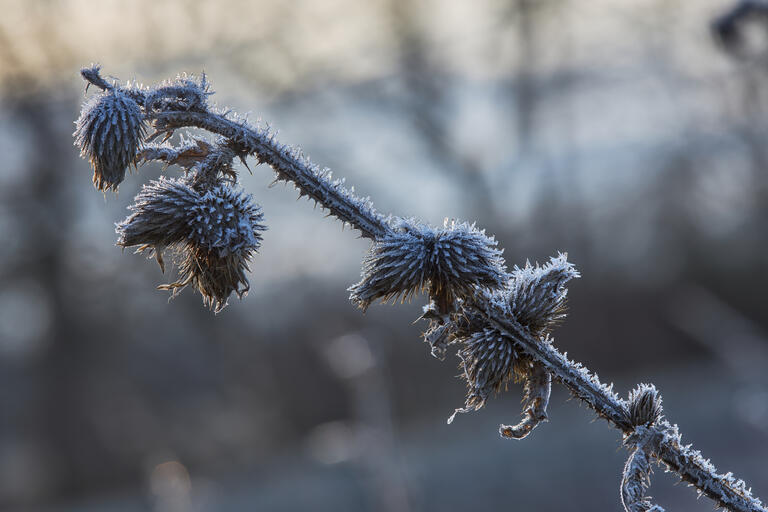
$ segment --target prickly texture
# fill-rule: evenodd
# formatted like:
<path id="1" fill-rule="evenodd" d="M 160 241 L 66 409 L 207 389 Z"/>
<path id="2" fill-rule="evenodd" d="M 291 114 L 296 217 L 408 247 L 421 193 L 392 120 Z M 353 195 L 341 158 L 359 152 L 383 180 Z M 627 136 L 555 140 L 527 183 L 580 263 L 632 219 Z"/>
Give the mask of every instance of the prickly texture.
<path id="1" fill-rule="evenodd" d="M 446 220 L 442 228 L 436 229 L 427 225 L 403 220 L 393 232 L 375 241 L 364 263 L 361 281 L 350 288 L 350 299 L 364 310 L 375 300 L 405 300 L 424 290 L 428 290 L 440 313 L 447 313 L 453 309 L 452 304 L 458 298 L 472 297 L 475 287 L 499 288 L 503 286 L 507 277 L 500 251 L 496 248 L 497 242 L 472 225 Z"/>
<path id="2" fill-rule="evenodd" d="M 143 107 L 158 134 L 168 136 L 181 128 L 200 128 L 223 137 L 237 156 L 253 155 L 261 162 L 271 165 L 279 179 L 294 182 L 301 195 L 306 195 L 344 223 L 352 225 L 365 237 L 379 241 L 399 229 L 399 221 L 376 212 L 370 200 L 356 196 L 352 189 L 343 186 L 343 180 L 332 180 L 329 171 L 314 164 L 296 148 L 281 144 L 269 128 L 253 127 L 244 120 L 228 118 L 228 114 L 210 110 L 206 105 L 207 85 L 194 83 L 175 85 L 164 90 L 124 88 L 120 90 Z M 514 309 L 510 304 L 510 289 L 490 291 L 477 287 L 473 296 L 457 301 L 453 312 L 435 306 L 435 315 L 426 316 L 434 328 L 433 347 L 439 356 L 451 343 L 462 343 L 485 329 L 495 330 L 500 337 L 531 362 L 539 363 L 576 396 L 627 436 L 640 427 L 632 424 L 628 404 L 613 391 L 612 386 L 603 384 L 598 376 L 560 352 L 545 338 L 534 333 L 546 334 L 562 312 L 561 307 L 533 311 L 518 304 Z M 659 437 L 652 453 L 663 464 L 720 506 L 739 512 L 768 511 L 758 498 L 754 497 L 743 481 L 735 479 L 731 473 L 718 474 L 711 463 L 689 446 L 683 446 L 677 427 L 658 419 L 649 429 Z M 212 300 L 231 292 L 222 291 L 221 280 L 216 271 L 205 273 L 190 267 L 195 264 L 210 269 L 237 272 L 241 267 L 241 261 L 211 262 L 210 250 L 201 255 L 187 249 L 187 264 L 180 282 L 192 282 L 197 274 L 198 287 L 205 289 Z M 91 84 L 109 93 L 117 87 L 101 78 L 98 66 L 82 70 L 82 76 Z M 194 174 L 200 173 L 200 155 L 191 154 L 190 169 L 197 168 Z M 243 291 L 243 279 L 235 278 L 236 285 L 227 289 Z M 160 160 L 169 161 L 162 155 L 175 156 L 159 151 Z M 526 311 L 529 319 L 523 326 L 524 316 L 520 311 Z"/>
<path id="3" fill-rule="evenodd" d="M 208 250 L 196 245 L 191 241 L 178 248 L 178 270 L 179 276 L 176 282 L 158 286 L 158 288 L 171 291 L 174 297 L 180 290 L 189 285 L 199 291 L 203 299 L 203 304 L 218 313 L 226 306 L 229 296 L 234 292 L 241 300 L 251 288 L 245 272 L 249 270 L 248 263 L 256 249 L 236 251 L 223 256 L 218 250 Z"/>
<path id="4" fill-rule="evenodd" d="M 508 300 L 511 311 L 518 323 L 527 328 L 534 336 L 543 336 L 551 332 L 556 325 L 566 317 L 567 284 L 571 279 L 578 278 L 579 274 L 571 263 L 567 261 L 567 254 L 560 254 L 556 257 L 552 257 L 549 262 L 541 266 L 528 263 L 522 268 L 515 268 L 512 273 Z"/>
<path id="5" fill-rule="evenodd" d="M 125 177 L 126 168 L 134 163 L 136 154 L 140 147 L 146 131 L 145 120 L 140 106 L 130 96 L 119 89 L 113 88 L 94 97 L 84 104 L 80 115 L 76 122 L 75 144 L 80 150 L 81 156 L 88 159 L 94 171 L 93 182 L 96 188 L 101 191 L 116 190 Z"/>
<path id="6" fill-rule="evenodd" d="M 551 375 L 539 362 L 531 362 L 531 369 L 525 374 L 524 396 L 523 401 L 524 405 L 523 418 L 517 425 L 501 425 L 499 432 L 502 437 L 514 439 L 522 439 L 526 437 L 542 422 L 548 420 L 547 409 L 551 392 Z"/>
<path id="7" fill-rule="evenodd" d="M 663 412 L 661 396 L 653 384 L 640 384 L 635 389 L 630 392 L 628 402 L 629 417 L 632 424 L 636 426 L 644 425 L 649 426 L 657 422 L 661 417 Z"/>
<path id="8" fill-rule="evenodd" d="M 217 186 L 199 193 L 196 202 L 187 209 L 187 220 L 190 231 L 186 243 L 179 247 L 179 277 L 177 281 L 161 288 L 177 292 L 190 284 L 201 293 L 205 305 L 218 312 L 226 306 L 228 298 L 233 292 L 243 299 L 250 287 L 246 274 L 249 261 L 260 246 L 262 238 L 260 232 L 267 228 L 261 224 L 263 216 L 259 207 L 252 203 L 251 196 L 234 189 L 222 182 Z"/>
<path id="9" fill-rule="evenodd" d="M 200 191 L 191 186 L 192 178 L 181 180 L 162 178 L 143 187 L 132 207 L 133 213 L 125 220 L 117 225 L 118 245 L 125 247 L 138 246 L 139 252 L 151 248 L 163 269 L 162 251 L 169 246 L 176 250 L 179 267 L 179 279 L 175 282 L 161 287 L 175 293 L 190 284 L 202 294 L 204 303 L 218 312 L 225 306 L 231 293 L 236 293 L 241 299 L 249 288 L 246 272 L 248 262 L 261 243 L 261 232 L 267 228 L 261 224 L 263 216 L 259 207 L 252 202 L 252 198 L 222 181 L 212 188 Z"/>
<path id="10" fill-rule="evenodd" d="M 220 257 L 257 250 L 262 239 L 260 232 L 267 228 L 261 224 L 263 217 L 261 209 L 252 202 L 252 197 L 232 188 L 226 184 L 222 183 L 217 186 L 199 193 L 198 200 L 188 209 L 188 220 L 191 231 L 189 238 L 191 243 L 204 250 L 217 253 Z"/>
<path id="11" fill-rule="evenodd" d="M 511 427 L 506 432 L 512 437 L 522 434 L 524 429 L 531 429 L 545 418 L 548 391 L 551 387 L 551 377 L 545 369 L 535 364 L 529 354 L 521 349 L 520 340 L 528 335 L 538 339 L 540 344 L 550 344 L 548 335 L 559 321 L 565 318 L 566 282 L 580 275 L 561 253 L 542 266 L 528 264 L 523 268 L 515 268 L 505 290 L 478 292 L 473 297 L 474 303 L 467 303 L 463 313 L 455 315 L 454 326 L 449 325 L 442 330 L 451 334 L 446 340 L 446 334 L 435 331 L 430 339 L 445 346 L 454 341 L 462 342 L 459 352 L 463 377 L 468 383 L 468 393 L 465 406 L 455 412 L 466 412 L 481 408 L 492 394 L 501 391 L 511 379 L 526 382 L 525 414 L 530 416 L 516 430 Z M 476 312 L 477 308 L 494 310 L 491 316 L 502 316 L 513 322 L 521 331 L 520 335 L 502 331 Z"/>
<path id="12" fill-rule="evenodd" d="M 144 185 L 129 209 L 133 212 L 124 220 L 116 225 L 118 236 L 117 245 L 123 247 L 138 246 L 139 250 L 152 249 L 159 254 L 165 248 L 184 241 L 191 235 L 190 219 L 192 211 L 200 200 L 200 194 L 189 185 L 188 180 L 161 178 L 156 181 L 151 181 L 148 185 Z"/>
<path id="13" fill-rule="evenodd" d="M 503 390 L 510 381 L 524 378 L 530 367 L 530 359 L 516 348 L 513 342 L 503 336 L 498 330 L 488 327 L 481 327 L 460 340 L 462 345 L 458 353 L 461 360 L 462 377 L 466 380 L 468 388 L 465 406 L 456 410 L 448 422 L 452 422 L 456 413 L 464 413 L 482 408 L 490 396 Z M 464 333 L 458 331 L 459 336 Z"/>

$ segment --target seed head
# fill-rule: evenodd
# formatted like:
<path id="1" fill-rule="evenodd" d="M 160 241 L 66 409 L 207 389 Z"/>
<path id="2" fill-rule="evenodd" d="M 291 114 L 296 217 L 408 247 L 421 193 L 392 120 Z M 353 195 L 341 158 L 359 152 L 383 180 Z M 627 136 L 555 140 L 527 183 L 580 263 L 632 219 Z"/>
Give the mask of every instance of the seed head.
<path id="1" fill-rule="evenodd" d="M 529 329 L 532 334 L 539 336 L 546 336 L 566 316 L 567 282 L 580 276 L 573 265 L 567 261 L 567 254 L 560 254 L 542 266 L 527 264 L 522 268 L 516 267 L 512 273 L 512 279 L 510 283 L 509 304 L 512 314 L 520 324 Z"/>
<path id="2" fill-rule="evenodd" d="M 189 239 L 195 246 L 217 254 L 222 257 L 257 250 L 262 240 L 260 232 L 267 228 L 259 223 L 264 219 L 260 208 L 252 203 L 252 197 L 232 188 L 223 182 L 217 186 L 200 194 L 194 204 L 189 207 L 188 212 L 189 225 L 191 229 Z"/>
<path id="3" fill-rule="evenodd" d="M 467 381 L 468 390 L 465 407 L 455 412 L 467 412 L 480 409 L 492 395 L 506 389 L 509 382 L 518 382 L 528 377 L 532 367 L 530 357 L 518 349 L 513 340 L 482 321 L 480 317 L 469 312 L 469 316 L 464 316 L 458 325 L 456 332 L 457 341 L 462 345 L 458 353 L 461 360 L 462 378 Z"/>
<path id="4" fill-rule="evenodd" d="M 477 410 L 484 406 L 485 402 L 493 393 L 501 391 L 512 380 L 526 370 L 528 359 L 515 348 L 514 344 L 492 328 L 487 327 L 473 333 L 464 340 L 463 346 L 458 352 L 463 370 L 463 378 L 467 381 L 468 391 L 465 410 Z"/>
<path id="5" fill-rule="evenodd" d="M 447 220 L 442 228 L 436 229 L 426 225 L 403 220 L 397 230 L 374 242 L 364 262 L 361 281 L 350 288 L 351 300 L 364 309 L 377 299 L 384 301 L 410 299 L 414 294 L 428 288 L 441 313 L 446 313 L 455 299 L 470 296 L 476 286 L 496 288 L 504 285 L 506 274 L 500 250 L 496 249 L 497 242 L 472 225 Z"/>
<path id="6" fill-rule="evenodd" d="M 117 245 L 123 247 L 139 246 L 140 251 L 152 248 L 158 256 L 165 248 L 185 241 L 191 235 L 190 213 L 200 201 L 200 194 L 188 184 L 187 180 L 161 178 L 142 187 L 133 205 L 128 208 L 134 212 L 116 226 L 116 231 L 119 235 Z"/>
<path id="7" fill-rule="evenodd" d="M 190 284 L 201 293 L 205 305 L 218 312 L 226 306 L 228 297 L 234 292 L 242 299 L 250 288 L 246 273 L 250 259 L 260 246 L 262 237 L 260 232 L 267 228 L 261 224 L 263 217 L 260 207 L 252 203 L 252 198 L 222 182 L 215 187 L 197 195 L 194 202 L 186 208 L 188 234 L 185 241 L 178 245 L 179 277 L 176 282 L 160 287 L 176 293 Z"/>
<path id="8" fill-rule="evenodd" d="M 80 115 L 76 122 L 75 139 L 75 145 L 80 148 L 81 156 L 88 159 L 94 170 L 93 183 L 98 190 L 116 190 L 124 178 L 126 168 L 134 162 L 136 154 L 140 147 L 146 131 L 146 124 L 140 107 L 134 100 L 116 87 L 94 97 L 84 105 Z"/>
<path id="9" fill-rule="evenodd" d="M 187 285 L 191 285 L 201 293 L 204 305 L 218 313 L 226 306 L 229 297 L 234 291 L 241 300 L 251 287 L 245 273 L 249 270 L 248 263 L 255 249 L 236 251 L 221 257 L 219 250 L 207 250 L 188 241 L 178 249 L 179 258 L 178 265 L 179 278 L 176 282 L 158 286 L 159 289 L 170 290 L 174 296 Z"/>
<path id="10" fill-rule="evenodd" d="M 656 388 L 653 384 L 639 384 L 635 389 L 630 392 L 628 402 L 629 416 L 631 424 L 635 426 L 646 426 L 651 425 L 658 421 L 663 413 L 662 400 L 661 396 Z"/>

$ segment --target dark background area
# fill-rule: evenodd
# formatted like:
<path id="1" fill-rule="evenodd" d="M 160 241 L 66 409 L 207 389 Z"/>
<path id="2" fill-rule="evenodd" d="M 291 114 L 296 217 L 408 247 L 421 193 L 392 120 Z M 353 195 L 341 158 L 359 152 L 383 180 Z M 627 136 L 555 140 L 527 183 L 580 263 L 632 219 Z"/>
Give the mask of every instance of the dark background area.
<path id="1" fill-rule="evenodd" d="M 625 456 L 618 434 L 556 386 L 549 421 L 522 442 L 500 440 L 497 424 L 517 422 L 521 392 L 516 386 L 480 411 L 445 422 L 465 394 L 454 355 L 438 362 L 419 339 L 421 297 L 404 306 L 373 306 L 365 315 L 349 303 L 346 288 L 355 282 L 368 244 L 283 186 L 267 189 L 273 173 L 264 166 L 241 169 L 244 185 L 263 206 L 269 230 L 252 266 L 250 295 L 213 316 L 190 289 L 172 301 L 154 286 L 171 280 L 153 262 L 115 247 L 114 225 L 144 181 L 175 170 L 146 165 L 106 197 L 91 187 L 88 163 L 80 159 L 70 136 L 84 96 L 78 69 L 99 61 L 104 74 L 150 84 L 182 72 L 207 72 L 219 103 L 272 124 L 282 142 L 300 145 L 318 164 L 330 167 L 383 211 L 441 223 L 444 216 L 475 221 L 499 239 L 510 267 L 566 251 L 584 277 L 571 284 L 569 318 L 554 334 L 557 346 L 626 393 L 639 382 L 655 382 L 663 393 L 666 416 L 723 472 L 732 471 L 768 500 L 768 321 L 765 303 L 768 255 L 768 26 L 762 14 L 723 18 L 736 4 L 726 0 L 631 0 L 333 1 L 116 2 L 6 0 L 0 22 L 0 390 L 0 507 L 4 510 L 82 511 L 357 510 L 621 510 L 618 485 Z M 712 505 L 658 469 L 650 492 L 668 511 L 709 510 Z"/>

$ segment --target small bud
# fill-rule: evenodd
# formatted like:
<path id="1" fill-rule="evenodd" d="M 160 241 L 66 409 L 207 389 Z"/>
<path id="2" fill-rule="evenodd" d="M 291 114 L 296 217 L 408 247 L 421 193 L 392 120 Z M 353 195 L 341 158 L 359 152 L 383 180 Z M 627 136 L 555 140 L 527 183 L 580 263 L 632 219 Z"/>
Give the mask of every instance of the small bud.
<path id="1" fill-rule="evenodd" d="M 510 285 L 509 305 L 516 320 L 533 334 L 537 336 L 546 336 L 566 315 L 567 282 L 580 276 L 572 264 L 568 262 L 566 254 L 561 254 L 557 257 L 551 258 L 550 262 L 542 266 L 533 266 L 528 263 L 522 269 L 516 267 L 512 273 L 512 279 Z"/>
<path id="2" fill-rule="evenodd" d="M 496 249 L 497 242 L 473 226 L 465 223 L 446 222 L 443 228 L 436 229 L 426 225 L 403 221 L 399 229 L 375 241 L 364 263 L 361 281 L 350 288 L 351 300 L 365 310 L 375 300 L 406 300 L 427 288 L 438 305 L 440 314 L 447 313 L 455 299 L 472 295 L 475 286 L 496 288 L 503 286 L 507 277 L 500 250 Z"/>
<path id="3" fill-rule="evenodd" d="M 660 418 L 663 412 L 662 403 L 662 399 L 656 388 L 653 384 L 639 384 L 636 389 L 632 390 L 629 395 L 628 404 L 630 423 L 635 426 L 649 426 L 657 422 Z"/>
<path id="4" fill-rule="evenodd" d="M 94 171 L 93 182 L 98 191 L 116 190 L 124 178 L 126 168 L 135 161 L 136 154 L 140 147 L 146 131 L 145 121 L 140 107 L 133 99 L 119 90 L 114 88 L 94 97 L 84 105 L 76 124 L 75 136 L 75 145 L 80 148 L 81 156 L 88 159 Z"/>

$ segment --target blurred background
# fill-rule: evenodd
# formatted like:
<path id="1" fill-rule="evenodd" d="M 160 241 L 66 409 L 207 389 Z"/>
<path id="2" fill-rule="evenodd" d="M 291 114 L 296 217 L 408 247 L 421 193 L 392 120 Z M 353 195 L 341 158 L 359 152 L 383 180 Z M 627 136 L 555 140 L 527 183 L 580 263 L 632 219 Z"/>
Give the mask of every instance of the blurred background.
<path id="1" fill-rule="evenodd" d="M 454 355 L 438 362 L 418 336 L 426 326 L 414 323 L 424 298 L 404 306 L 373 306 L 365 315 L 348 303 L 346 288 L 357 281 L 368 244 L 283 186 L 267 189 L 273 173 L 264 166 L 242 173 L 243 184 L 263 206 L 269 229 L 252 268 L 250 294 L 216 316 L 203 308 L 200 296 L 188 289 L 172 301 L 154 286 L 169 281 L 154 262 L 115 247 L 114 227 L 142 183 L 161 174 L 159 166 L 144 166 L 107 197 L 92 188 L 90 168 L 72 145 L 73 124 L 84 96 L 78 69 L 98 61 L 105 75 L 151 84 L 182 72 L 209 74 L 217 103 L 272 124 L 282 142 L 300 145 L 318 164 L 330 167 L 385 212 L 417 216 L 436 225 L 445 217 L 473 220 L 498 238 L 510 266 L 567 252 L 584 276 L 570 286 L 570 318 L 555 332 L 556 345 L 626 393 L 639 382 L 654 381 L 663 393 L 667 417 L 722 471 L 732 471 L 768 500 L 768 322 L 765 293 L 768 282 L 768 16 L 759 3 L 730 0 L 476 0 L 154 1 L 3 0 L 0 32 L 0 509 L 48 511 L 276 511 L 617 510 L 620 474 L 626 456 L 619 435 L 556 385 L 548 422 L 522 443 L 499 439 L 497 425 L 519 420 L 521 391 L 515 386 L 478 413 L 462 415 L 449 427 L 445 420 L 466 394 Z M 658 469 L 650 492 L 661 505 L 675 511 L 711 510 L 712 505 Z"/>

